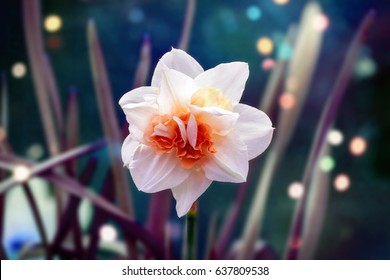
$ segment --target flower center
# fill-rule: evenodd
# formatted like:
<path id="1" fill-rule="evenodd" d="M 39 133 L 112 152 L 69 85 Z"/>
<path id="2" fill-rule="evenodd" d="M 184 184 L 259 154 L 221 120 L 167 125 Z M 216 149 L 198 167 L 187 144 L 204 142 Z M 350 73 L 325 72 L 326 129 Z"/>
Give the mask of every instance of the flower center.
<path id="1" fill-rule="evenodd" d="M 198 123 L 194 115 L 187 113 L 180 113 L 173 116 L 167 115 L 157 115 L 153 117 L 151 124 L 151 129 L 149 135 L 149 140 L 161 153 L 176 152 L 176 157 L 180 158 L 180 162 L 183 168 L 189 169 L 193 167 L 197 162 L 208 154 L 217 152 L 211 137 L 210 128 L 206 123 Z"/>
<path id="2" fill-rule="evenodd" d="M 205 87 L 200 89 L 195 93 L 193 94 L 191 100 L 191 104 L 201 107 L 219 107 L 229 111 L 233 111 L 233 106 L 231 101 L 228 97 L 224 95 L 220 89 L 209 87 Z"/>

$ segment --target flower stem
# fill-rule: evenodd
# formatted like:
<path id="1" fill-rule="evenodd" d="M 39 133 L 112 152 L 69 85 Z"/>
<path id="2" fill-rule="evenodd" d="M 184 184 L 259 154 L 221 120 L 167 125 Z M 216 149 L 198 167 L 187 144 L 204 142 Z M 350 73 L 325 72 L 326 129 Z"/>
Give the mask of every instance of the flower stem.
<path id="1" fill-rule="evenodd" d="M 192 260 L 196 258 L 196 233 L 197 225 L 198 207 L 198 203 L 199 202 L 195 201 L 186 216 L 186 223 L 185 227 L 186 231 L 186 237 L 184 245 L 184 255 L 188 260 Z"/>
<path id="2" fill-rule="evenodd" d="M 48 244 L 48 240 L 43 221 L 41 216 L 39 212 L 38 206 L 33 194 L 28 183 L 24 183 L 23 182 L 22 187 L 27 199 L 32 211 L 33 217 L 35 221 L 37 228 L 41 238 L 41 241 L 45 250 L 47 259 L 51 259 L 51 254 L 50 249 Z"/>

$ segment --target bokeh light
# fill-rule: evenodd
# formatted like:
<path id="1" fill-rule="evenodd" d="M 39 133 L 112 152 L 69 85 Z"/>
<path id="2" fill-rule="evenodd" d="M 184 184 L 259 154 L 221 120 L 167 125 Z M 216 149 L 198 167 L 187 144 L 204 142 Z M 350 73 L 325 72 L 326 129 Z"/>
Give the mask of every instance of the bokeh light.
<path id="1" fill-rule="evenodd" d="M 356 156 L 360 156 L 361 155 L 365 152 L 367 148 L 367 144 L 366 140 L 362 137 L 360 136 L 356 136 L 351 140 L 349 145 L 349 149 L 352 155 Z"/>
<path id="2" fill-rule="evenodd" d="M 52 32 L 56 32 L 60 30 L 62 26 L 62 18 L 57 15 L 50 15 L 45 18 L 44 23 L 45 30 L 52 33 Z"/>
<path id="3" fill-rule="evenodd" d="M 297 199 L 301 198 L 304 192 L 304 188 L 302 184 L 298 182 L 292 182 L 288 188 L 288 196 L 293 199 Z"/>
<path id="4" fill-rule="evenodd" d="M 27 70 L 27 68 L 25 64 L 21 62 L 18 62 L 14 63 L 11 69 L 12 76 L 19 79 L 19 78 L 23 78 L 26 74 Z"/>
<path id="5" fill-rule="evenodd" d="M 13 175 L 12 175 L 15 181 L 19 182 L 23 182 L 27 181 L 30 177 L 31 176 L 31 172 L 30 168 L 24 165 L 16 165 L 13 169 Z"/>
<path id="6" fill-rule="evenodd" d="M 350 177 L 345 174 L 339 174 L 334 180 L 334 186 L 336 190 L 341 192 L 345 191 L 350 188 Z"/>
<path id="7" fill-rule="evenodd" d="M 284 60 L 288 60 L 292 57 L 293 51 L 293 50 L 292 46 L 286 43 L 282 43 L 284 44 L 280 44 L 277 49 L 277 54 L 278 58 Z"/>
<path id="8" fill-rule="evenodd" d="M 264 59 L 261 66 L 263 70 L 264 70 L 268 71 L 273 69 L 275 65 L 275 61 L 274 60 L 270 58 L 265 58 L 267 59 Z"/>
<path id="9" fill-rule="evenodd" d="M 288 110 L 294 108 L 295 104 L 296 104 L 296 100 L 292 93 L 283 93 L 279 98 L 279 106 L 283 109 Z"/>
<path id="10" fill-rule="evenodd" d="M 247 18 L 252 21 L 260 20 L 262 13 L 259 7 L 254 5 L 250 6 L 249 6 L 246 11 Z"/>
<path id="11" fill-rule="evenodd" d="M 288 1 L 290 0 L 273 0 L 275 4 L 280 5 L 284 5 L 290 2 Z"/>
<path id="12" fill-rule="evenodd" d="M 355 66 L 354 73 L 356 77 L 361 78 L 367 78 L 372 76 L 376 73 L 377 69 L 377 66 L 374 60 L 369 57 L 365 56 L 359 59 Z"/>
<path id="13" fill-rule="evenodd" d="M 313 19 L 313 26 L 316 30 L 321 31 L 325 31 L 329 26 L 329 18 L 324 14 L 317 14 Z"/>
<path id="14" fill-rule="evenodd" d="M 331 129 L 333 130 L 330 130 L 327 136 L 327 139 L 328 143 L 334 146 L 336 146 L 340 145 L 343 141 L 344 137 L 341 131 L 340 131 L 336 129 Z"/>
<path id="15" fill-rule="evenodd" d="M 47 44 L 48 48 L 53 49 L 51 50 L 56 50 L 61 48 L 62 44 L 62 38 L 60 36 L 53 34 L 47 38 Z"/>
<path id="16" fill-rule="evenodd" d="M 144 18 L 144 12 L 140 8 L 134 7 L 136 8 L 133 8 L 129 11 L 128 16 L 129 21 L 136 24 L 142 22 Z"/>
<path id="17" fill-rule="evenodd" d="M 101 240 L 107 242 L 112 242 L 116 240 L 118 236 L 117 230 L 113 226 L 109 224 L 104 224 L 106 225 L 101 226 L 99 230 L 99 235 Z"/>
<path id="18" fill-rule="evenodd" d="M 333 170 L 335 166 L 335 160 L 330 156 L 324 156 L 320 161 L 319 166 L 321 170 L 325 172 L 329 172 Z"/>
<path id="19" fill-rule="evenodd" d="M 274 48 L 274 44 L 272 40 L 268 37 L 262 37 L 258 39 L 256 44 L 258 52 L 263 55 L 268 55 L 272 53 Z"/>
<path id="20" fill-rule="evenodd" d="M 37 143 L 34 143 L 36 144 L 32 144 L 27 150 L 27 154 L 26 152 L 28 158 L 34 160 L 40 160 L 38 159 L 42 158 L 44 151 L 43 146 Z"/>

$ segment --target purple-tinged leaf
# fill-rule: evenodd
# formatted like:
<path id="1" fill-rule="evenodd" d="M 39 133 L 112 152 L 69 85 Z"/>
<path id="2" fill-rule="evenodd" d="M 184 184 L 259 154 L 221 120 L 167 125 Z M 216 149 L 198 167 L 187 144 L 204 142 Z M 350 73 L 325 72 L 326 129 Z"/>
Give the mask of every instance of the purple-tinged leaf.
<path id="1" fill-rule="evenodd" d="M 115 187 L 116 198 L 120 209 L 124 210 L 130 217 L 134 217 L 134 210 L 127 175 L 124 170 L 122 161 L 120 155 L 120 148 L 122 141 L 121 135 L 115 112 L 115 107 L 112 99 L 113 97 L 103 55 L 99 41 L 97 31 L 94 22 L 90 20 L 87 28 L 89 52 L 92 69 L 93 78 L 95 90 L 98 102 L 100 117 L 102 123 L 105 136 L 108 142 L 108 149 L 115 183 L 114 187 Z"/>
<path id="2" fill-rule="evenodd" d="M 185 15 L 184 19 L 184 23 L 182 29 L 181 37 L 179 41 L 178 48 L 184 50 L 185 52 L 188 48 L 188 46 L 191 34 L 192 27 L 196 9 L 196 0 L 187 0 L 187 6 Z"/>

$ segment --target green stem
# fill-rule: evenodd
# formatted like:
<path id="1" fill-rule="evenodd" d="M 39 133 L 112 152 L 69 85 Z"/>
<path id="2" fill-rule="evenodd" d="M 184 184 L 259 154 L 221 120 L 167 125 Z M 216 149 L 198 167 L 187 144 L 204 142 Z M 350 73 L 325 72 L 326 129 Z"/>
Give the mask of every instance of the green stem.
<path id="1" fill-rule="evenodd" d="M 186 223 L 185 227 L 186 231 L 186 237 L 184 246 L 186 259 L 190 260 L 194 260 L 196 257 L 196 231 L 197 227 L 198 207 L 198 203 L 196 200 L 187 214 L 186 217 Z"/>

